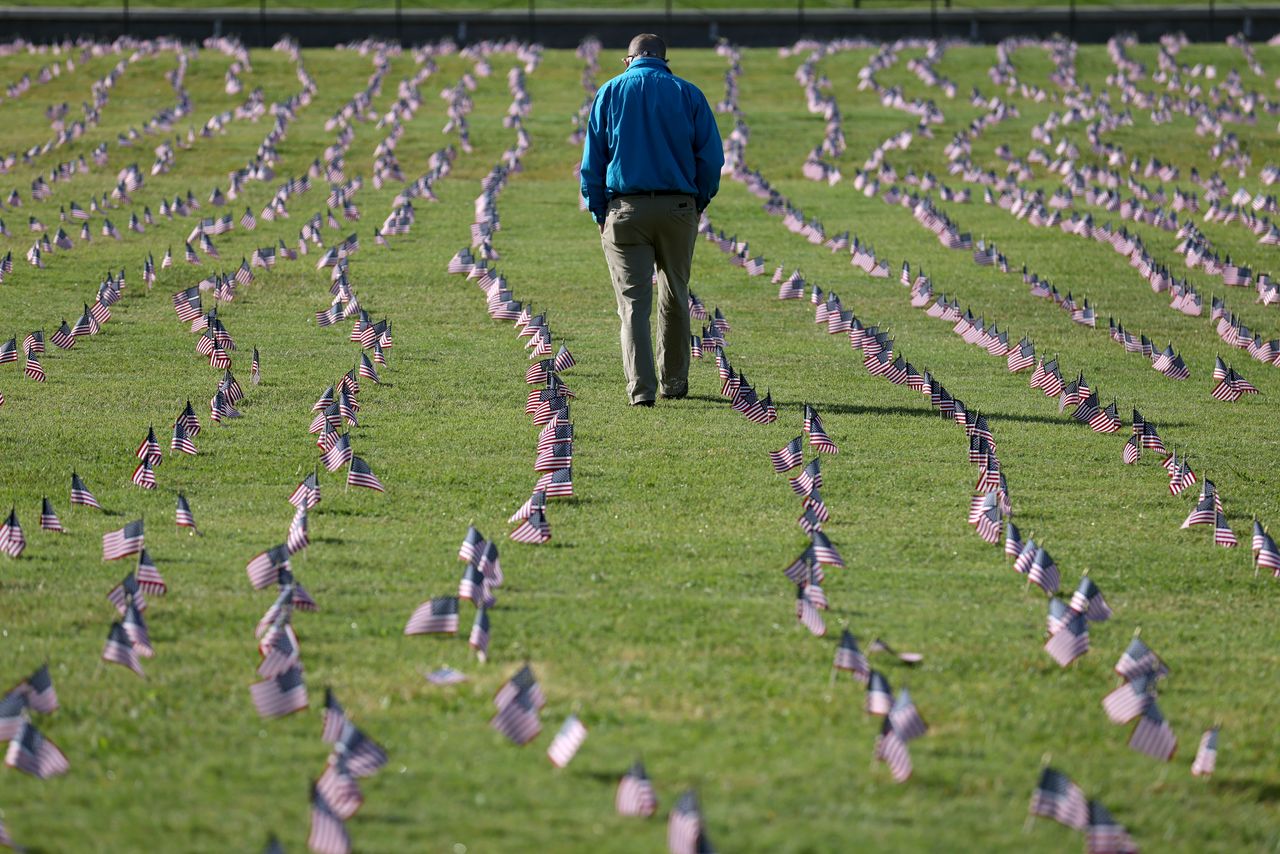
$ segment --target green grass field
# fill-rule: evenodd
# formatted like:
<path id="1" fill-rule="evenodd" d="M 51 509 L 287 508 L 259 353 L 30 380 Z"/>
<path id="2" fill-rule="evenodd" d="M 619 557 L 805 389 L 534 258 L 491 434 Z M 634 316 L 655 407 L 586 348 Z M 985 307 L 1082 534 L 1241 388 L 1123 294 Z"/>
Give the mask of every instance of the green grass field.
<path id="1" fill-rule="evenodd" d="M 619 0 L 607 4 L 599 0 L 535 0 L 534 7 L 537 12 L 568 9 L 591 13 L 606 11 L 649 12 L 662 16 L 669 9 L 666 0 Z M 402 11 L 475 11 L 523 14 L 529 9 L 529 0 L 402 0 Z M 926 13 L 932 8 L 929 0 L 804 0 L 803 7 L 808 12 L 828 10 L 880 10 L 903 9 Z M 794 12 L 797 8 L 796 0 L 779 3 L 775 0 L 671 0 L 670 9 L 676 12 L 717 12 L 740 9 L 762 10 L 780 8 Z M 268 0 L 266 8 L 341 9 L 392 11 L 397 6 L 393 0 Z M 994 9 L 1066 8 L 1068 0 L 950 0 L 949 9 Z M 1208 0 L 1076 0 L 1077 8 L 1134 7 L 1208 7 Z M 212 4 L 196 3 L 192 0 L 130 0 L 129 9 L 203 7 L 208 4 L 218 8 L 259 8 L 258 0 L 217 0 Z M 61 0 L 7 0 L 5 6 L 29 6 L 122 7 L 120 0 L 82 0 L 72 3 Z M 1245 7 L 1272 5 L 1264 0 L 1245 0 L 1245 2 L 1216 3 L 1218 11 Z M 945 0 L 937 0 L 937 9 L 949 8 Z"/>
<path id="2" fill-rule="evenodd" d="M 709 212 L 716 225 L 840 297 L 865 321 L 889 325 L 906 354 L 991 418 L 1021 529 L 1050 546 L 1069 592 L 1087 569 L 1117 613 L 1091 630 L 1092 651 L 1064 671 L 1042 651 L 1045 601 L 964 523 L 974 475 L 961 431 L 933 415 L 925 398 L 868 376 L 844 343 L 814 327 L 809 304 L 779 302 L 767 278 L 750 279 L 700 240 L 692 289 L 731 321 L 729 356 L 779 403 L 776 425 L 749 425 L 721 400 L 713 359 L 694 362 L 690 399 L 639 411 L 625 406 L 613 298 L 592 222 L 577 210 L 571 120 L 582 100 L 580 58 L 553 50 L 529 77 L 531 150 L 500 198 L 499 267 L 575 355 L 576 499 L 551 503 L 552 542 L 535 548 L 506 541 L 506 519 L 531 491 L 536 430 L 523 413 L 525 354 L 510 325 L 489 320 L 480 291 L 444 267 L 465 244 L 480 180 L 515 138 L 505 127 L 507 53 L 474 91 L 473 153 L 460 155 L 412 230 L 383 250 L 371 240 L 400 185 L 359 191 L 360 224 L 323 234 L 329 244 L 358 229 L 350 278 L 363 306 L 395 323 L 385 386 L 364 388 L 352 444 L 388 487 L 385 494 L 351 488 L 322 470 L 323 497 L 295 572 L 323 610 L 295 615 L 312 711 L 261 722 L 248 696 L 258 662 L 253 628 L 273 596 L 250 589 L 244 563 L 283 538 L 293 512 L 284 499 L 316 462 L 309 407 L 358 357 L 348 327 L 316 328 L 330 280 L 310 256 L 259 276 L 218 313 L 239 346 L 233 368 L 248 392 L 241 419 L 219 428 L 207 420 L 216 380 L 168 297 L 279 237 L 294 244 L 300 222 L 325 206 L 323 182 L 290 203 L 292 218 L 214 238 L 224 263 L 182 264 L 182 243 L 193 222 L 179 218 L 116 242 L 99 235 L 36 270 L 23 263 L 29 214 L 56 228 L 58 207 L 107 192 L 131 161 L 147 173 L 160 133 L 121 150 L 115 137 L 173 102 L 170 52 L 131 63 L 86 138 L 0 177 L 25 203 L 4 213 L 16 267 L 0 287 L 0 339 L 76 319 L 106 270 L 128 270 L 128 289 L 102 334 L 45 356 L 46 384 L 0 367 L 0 507 L 16 506 L 30 545 L 19 560 L 0 557 L 0 684 L 48 661 L 63 708 L 36 722 L 71 760 L 70 774 L 46 781 L 0 772 L 0 815 L 17 842 L 45 851 L 256 851 L 276 832 L 288 851 L 306 850 L 309 783 L 325 766 L 319 711 L 326 684 L 391 757 L 348 826 L 357 851 L 660 851 L 666 820 L 620 819 L 612 808 L 617 777 L 642 756 L 657 787 L 661 817 L 686 787 L 699 789 L 711 839 L 721 851 L 1073 850 L 1080 837 L 1056 823 L 1023 824 L 1043 755 L 1108 807 L 1147 851 L 1278 850 L 1276 583 L 1251 569 L 1248 519 L 1280 520 L 1277 370 L 1225 350 L 1208 319 L 1178 315 L 1110 248 L 1029 225 L 985 204 L 941 204 L 965 228 L 1161 344 L 1172 339 L 1193 375 L 1173 382 L 997 272 L 941 247 L 904 209 L 800 177 L 805 156 L 824 134 L 792 75 L 802 58 L 745 51 L 740 102 L 751 133 L 746 159 L 832 234 L 848 228 L 894 264 L 924 265 L 936 286 L 1023 334 L 1127 408 L 1134 404 L 1218 486 L 1242 548 L 1215 549 L 1207 529 L 1179 530 L 1196 490 L 1172 499 L 1158 464 L 1121 465 L 1122 436 L 1093 434 L 942 323 L 910 308 L 897 279 L 871 280 L 834 254 L 786 231 L 740 183 L 727 179 Z M 830 535 L 849 565 L 827 575 L 829 637 L 813 639 L 794 619 L 794 591 L 780 572 L 805 545 L 797 501 L 766 456 L 799 432 L 803 401 L 817 406 L 842 453 L 823 460 Z M 871 657 L 896 689 L 908 686 L 931 730 L 911 746 L 916 774 L 900 786 L 870 757 L 880 720 L 864 714 L 862 686 L 830 675 L 834 640 L 847 625 L 865 648 L 876 636 L 925 656 L 916 670 Z M 144 680 L 98 659 L 114 610 L 104 597 L 129 566 L 101 561 L 100 536 L 139 516 L 170 593 L 146 610 L 156 654 Z M 477 664 L 465 643 L 470 604 L 457 640 L 401 635 L 418 603 L 457 590 L 457 547 L 469 523 L 504 543 L 490 663 Z M 1111 667 L 1136 629 L 1172 668 L 1159 701 L 1181 744 L 1168 766 L 1130 750 L 1099 704 L 1116 683 Z M 373 73 L 370 58 L 354 52 L 304 51 L 319 93 L 290 126 L 274 182 L 254 183 L 226 211 L 259 210 L 285 176 L 300 174 L 335 138 L 323 125 Z M 189 189 L 202 201 L 250 158 L 270 126 L 268 117 L 178 151 L 172 173 L 149 178 L 112 221 Z M 915 119 L 856 89 L 867 50 L 824 58 L 849 138 L 844 174 Z M 20 150 L 49 138 L 46 106 L 81 102 L 116 58 L 105 56 L 1 106 L 0 151 Z M 548 694 L 542 737 L 516 749 L 487 727 L 493 691 L 527 659 Z M 411 179 L 448 142 L 441 91 L 472 66 L 459 55 L 444 57 L 395 153 Z M 1212 172 L 1209 144 L 1184 116 L 1160 127 L 1135 108 L 1135 126 L 1105 136 L 1136 155 Z M 947 121 L 890 163 L 943 174 L 946 141 L 982 111 L 926 88 L 904 66 L 911 52 L 877 79 L 939 102 Z M 198 457 L 164 460 L 155 492 L 130 485 L 134 450 L 153 423 L 162 442 L 188 397 L 205 425 Z M 185 81 L 195 110 L 175 131 L 241 103 L 222 91 L 228 57 L 202 50 Z M 975 161 L 999 169 L 998 144 L 1026 154 L 1031 126 L 1062 106 L 1014 97 L 1022 116 L 988 130 L 973 147 Z M 298 90 L 292 61 L 281 52 L 255 51 L 243 83 L 275 102 Z M 51 201 L 29 202 L 31 179 L 110 140 L 110 165 L 57 184 Z M 1257 48 L 1267 78 L 1250 76 L 1237 49 L 1195 45 L 1178 59 L 1241 68 L 1247 85 L 1271 95 L 1280 49 Z M 937 71 L 991 96 L 992 48 L 950 49 Z M 727 63 L 710 50 L 673 52 L 672 67 L 719 101 Z M 1209 398 L 1214 353 L 1221 352 L 1263 393 L 1231 406 Z M 1274 252 L 1238 225 L 1202 225 L 1219 249 L 1267 270 Z M 1254 157 L 1243 186 L 1257 192 L 1260 167 L 1280 159 L 1270 116 L 1253 128 L 1233 124 Z M 567 770 L 550 767 L 545 746 L 570 711 L 591 734 Z M 1201 731 L 1223 724 L 1218 774 L 1206 782 L 1188 773 Z M 383 129 L 358 121 L 346 173 L 368 177 Z M 1079 78 L 1099 90 L 1114 68 L 1101 45 L 1079 51 Z M 1269 339 L 1280 316 L 1235 290 L 1228 303 Z M 1020 78 L 1052 90 L 1046 52 L 1016 51 Z M 384 112 L 416 65 L 396 55 L 374 108 Z M 177 263 L 148 291 L 141 282 L 142 259 L 174 246 Z M 70 470 L 81 474 L 108 512 L 67 506 Z M 172 524 L 176 492 L 185 492 L 205 536 L 192 537 Z M 420 674 L 446 663 L 470 675 L 467 684 L 435 689 Z M 49 58 L 23 55 L 0 60 L 0 80 L 15 80 Z M 51 496 L 69 534 L 38 531 L 40 496 Z M 1153 254 L 1175 263 L 1174 236 L 1138 225 Z M 248 387 L 248 353 L 261 350 L 263 384 Z M 1154 69 L 1155 45 L 1130 51 Z M 1054 189 L 1058 180 L 1038 167 L 1034 184 Z M 1063 133 L 1087 150 L 1082 122 Z M 1188 274 L 1207 297 L 1212 282 L 1198 270 Z M 600 78 L 617 70 L 607 50 Z"/>

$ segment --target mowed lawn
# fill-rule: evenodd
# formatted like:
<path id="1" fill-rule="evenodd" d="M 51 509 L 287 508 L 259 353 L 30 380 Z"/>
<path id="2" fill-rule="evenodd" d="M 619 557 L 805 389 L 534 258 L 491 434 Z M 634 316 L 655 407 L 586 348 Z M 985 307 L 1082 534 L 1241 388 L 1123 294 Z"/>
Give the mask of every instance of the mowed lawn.
<path id="1" fill-rule="evenodd" d="M 571 121 L 583 99 L 581 58 L 551 50 L 529 76 L 531 149 L 499 198 L 498 267 L 574 354 L 575 499 L 551 502 L 552 542 L 532 547 L 506 541 L 507 517 L 530 495 L 537 430 L 524 413 L 526 355 L 510 324 L 489 320 L 480 291 L 444 266 L 466 244 L 479 183 L 516 137 L 504 124 L 513 54 L 498 54 L 473 94 L 471 141 L 407 235 L 372 245 L 400 184 L 372 187 L 373 152 L 388 128 L 356 121 L 345 174 L 364 176 L 359 223 L 323 231 L 328 244 L 359 233 L 350 279 L 361 304 L 395 332 L 382 387 L 364 382 L 352 445 L 388 488 L 379 495 L 321 471 L 323 502 L 310 513 L 312 543 L 293 567 L 322 610 L 295 614 L 312 710 L 262 722 L 249 699 L 259 658 L 253 628 L 274 594 L 250 588 L 244 563 L 283 539 L 294 509 L 285 500 L 316 463 L 310 404 L 357 361 L 349 322 L 324 330 L 313 317 L 331 301 L 317 252 L 263 273 L 218 312 L 238 346 L 232 368 L 248 392 L 239 421 L 208 423 L 217 377 L 170 306 L 171 294 L 296 231 L 325 204 L 325 182 L 290 200 L 290 218 L 214 238 L 223 262 L 182 263 L 182 243 L 201 211 L 129 234 L 128 212 L 190 190 L 202 202 L 253 156 L 272 120 L 238 121 L 194 146 L 109 215 L 125 239 L 102 237 L 94 214 L 92 243 L 49 255 L 43 272 L 24 264 L 30 214 L 56 231 L 59 207 L 109 191 L 129 162 L 147 173 L 163 132 L 117 148 L 116 137 L 173 102 L 170 52 L 132 62 L 86 137 L 0 177 L 24 202 L 3 212 L 16 267 L 0 286 L 0 339 L 75 321 L 107 271 L 127 270 L 128 287 L 102 334 L 46 354 L 43 386 L 0 366 L 0 510 L 16 505 L 29 545 L 21 559 L 0 558 L 0 683 L 15 682 L 47 660 L 63 707 L 35 722 L 70 758 L 71 773 L 48 782 L 0 772 L 0 815 L 16 841 L 46 851 L 256 851 L 275 832 L 289 852 L 306 849 L 309 785 L 326 763 L 319 714 L 326 685 L 391 758 L 348 827 L 357 851 L 656 851 L 664 845 L 666 811 L 686 787 L 699 790 L 710 838 L 720 851 L 1070 850 L 1083 844 L 1074 832 L 1041 819 L 1025 831 L 1027 804 L 1045 756 L 1109 809 L 1147 851 L 1276 850 L 1278 830 L 1276 581 L 1255 577 L 1247 549 L 1251 514 L 1278 524 L 1280 373 L 1222 345 L 1208 319 L 1178 315 L 1110 248 L 1018 221 L 993 206 L 940 203 L 965 228 L 1057 284 L 1184 356 L 1193 376 L 1176 383 L 1001 274 L 945 249 L 902 208 L 800 177 L 802 162 L 824 133 L 792 75 L 804 57 L 745 51 L 740 103 L 751 132 L 746 161 L 832 234 L 849 228 L 895 266 L 890 280 L 874 280 L 788 230 L 727 176 L 709 213 L 715 225 L 841 298 L 866 323 L 888 324 L 906 355 L 991 419 L 1019 525 L 1054 553 L 1068 594 L 1086 569 L 1116 612 L 1091 630 L 1092 651 L 1064 671 L 1043 651 L 1045 600 L 964 522 L 975 474 L 961 430 L 935 416 L 924 397 L 869 376 L 843 341 L 814 326 L 808 303 L 779 302 L 767 277 L 750 279 L 704 240 L 695 254 L 693 291 L 730 320 L 728 356 L 779 404 L 775 425 L 750 425 L 721 399 L 713 359 L 694 362 L 689 399 L 639 411 L 625 406 L 614 305 L 594 226 L 577 206 Z M 1134 405 L 1219 489 L 1242 548 L 1216 549 L 1207 528 L 1179 530 L 1197 489 L 1173 499 L 1154 455 L 1122 466 L 1123 436 L 1091 433 L 995 360 L 910 306 L 895 269 L 905 258 L 967 304 L 1087 377 L 1126 417 Z M 816 406 L 841 453 L 823 459 L 829 533 L 849 566 L 828 573 L 828 637 L 816 640 L 798 624 L 784 567 L 805 547 L 798 502 L 766 455 L 800 433 L 802 402 Z M 895 689 L 908 687 L 931 731 L 911 745 L 915 775 L 900 786 L 870 757 L 880 721 L 863 713 L 863 686 L 830 667 L 841 628 L 924 654 L 913 670 L 870 656 Z M 169 593 L 146 610 L 155 651 L 143 679 L 98 659 L 115 612 L 105 595 L 130 566 L 101 561 L 101 535 L 140 516 Z M 464 602 L 459 638 L 403 637 L 404 624 L 420 601 L 457 592 L 457 549 L 469 523 L 501 542 L 503 572 L 487 665 L 476 662 L 465 642 L 472 607 Z M 374 64 L 356 51 L 304 51 L 319 92 L 288 127 L 274 181 L 253 183 L 221 212 L 259 211 L 284 177 L 301 174 L 336 138 L 324 123 L 366 84 Z M 1181 744 L 1168 766 L 1132 751 L 1101 709 L 1119 655 L 1137 629 L 1172 669 L 1159 701 Z M 823 59 L 850 143 L 840 165 L 848 178 L 882 140 L 916 122 L 856 87 L 864 49 Z M 0 151 L 23 150 L 50 137 L 46 106 L 80 103 L 117 58 L 104 56 L 0 106 Z M 395 152 L 410 180 L 450 141 L 441 93 L 473 65 L 444 55 Z M 516 749 L 488 727 L 494 690 L 527 660 L 548 695 L 540 738 Z M 939 102 L 947 121 L 888 162 L 944 176 L 943 146 L 982 110 L 925 87 L 905 66 L 914 49 L 877 79 Z M 1143 160 L 1153 156 L 1208 175 L 1215 163 L 1186 116 L 1160 127 L 1135 108 L 1135 125 L 1105 137 Z M 131 485 L 135 449 L 153 424 L 162 444 L 188 398 L 204 424 L 197 458 L 165 458 L 154 492 Z M 194 108 L 175 133 L 242 102 L 222 90 L 229 57 L 207 49 L 193 59 L 185 82 Z M 999 170 L 998 144 L 1026 154 L 1031 126 L 1062 105 L 1012 96 L 1022 116 L 988 130 L 974 145 L 974 160 Z M 658 819 L 623 819 L 612 808 L 617 778 L 642 757 L 660 797 Z M 243 85 L 279 102 L 299 88 L 286 54 L 255 50 Z M 32 178 L 109 140 L 110 165 L 55 185 L 52 200 L 30 202 Z M 1236 48 L 1193 45 L 1178 59 L 1241 68 L 1248 85 L 1270 95 L 1280 50 L 1257 48 L 1268 77 L 1252 77 Z M 1227 181 L 1259 192 L 1261 166 L 1280 159 L 1270 116 L 1233 126 L 1254 156 L 1249 175 Z M 996 53 L 988 47 L 948 50 L 938 73 L 1002 98 L 985 74 Z M 672 52 L 672 68 L 720 101 L 727 62 L 710 50 Z M 1202 225 L 1219 249 L 1267 270 L 1275 252 L 1237 225 Z M 1226 356 L 1263 394 L 1229 405 L 1209 397 L 1214 353 Z M 569 768 L 553 769 L 544 749 L 567 714 L 577 713 L 591 733 Z M 1222 724 L 1218 773 L 1207 782 L 1188 773 L 1201 731 Z M 1268 339 L 1280 331 L 1280 314 L 1234 289 L 1228 303 Z M 394 56 L 373 109 L 383 114 L 417 67 L 409 54 Z M 1097 91 L 1114 68 L 1102 46 L 1080 47 L 1077 71 Z M 1052 90 L 1046 51 L 1015 51 L 1020 78 Z M 141 281 L 142 258 L 174 248 L 176 262 L 149 291 Z M 107 512 L 67 506 L 71 470 L 82 475 Z M 1154 255 L 1182 269 L 1173 235 L 1138 226 Z M 21 55 L 0 60 L 0 80 L 15 80 L 49 58 Z M 421 674 L 447 664 L 470 676 L 460 687 L 433 688 Z M 187 495 L 203 537 L 174 527 L 177 492 Z M 61 513 L 65 537 L 37 530 L 42 495 Z M 600 82 L 618 69 L 616 44 L 602 52 Z M 263 383 L 249 387 L 249 352 L 260 349 Z M 1082 122 L 1063 132 L 1089 155 Z M 1129 51 L 1154 69 L 1156 45 Z M 1208 297 L 1213 284 L 1198 270 L 1188 275 Z"/>
<path id="2" fill-rule="evenodd" d="M 665 15 L 669 7 L 675 13 L 721 12 L 739 10 L 780 10 L 784 13 L 811 12 L 858 10 L 909 10 L 919 15 L 930 14 L 931 4 L 925 0 L 809 0 L 778 3 L 774 0 L 669 0 L 618 0 L 610 4 L 598 0 L 534 0 L 534 12 L 574 10 L 587 14 L 616 11 Z M 508 14 L 519 17 L 527 13 L 530 0 L 401 0 L 400 9 L 405 12 L 470 12 Z M 267 0 L 267 9 L 343 9 L 390 12 L 397 8 L 394 0 Z M 939 9 L 976 9 L 1063 8 L 1071 5 L 1065 0 L 953 0 L 936 4 Z M 1075 6 L 1092 8 L 1123 7 L 1207 7 L 1205 0 L 1078 0 Z M 9 0 L 9 6 L 29 6 L 122 7 L 120 0 L 82 0 L 73 4 L 62 0 Z M 192 0 L 144 0 L 128 4 L 131 9 L 167 9 L 204 8 Z M 217 0 L 213 8 L 260 8 L 257 0 Z M 1229 4 L 1230 8 L 1269 5 L 1263 0 L 1246 0 Z"/>

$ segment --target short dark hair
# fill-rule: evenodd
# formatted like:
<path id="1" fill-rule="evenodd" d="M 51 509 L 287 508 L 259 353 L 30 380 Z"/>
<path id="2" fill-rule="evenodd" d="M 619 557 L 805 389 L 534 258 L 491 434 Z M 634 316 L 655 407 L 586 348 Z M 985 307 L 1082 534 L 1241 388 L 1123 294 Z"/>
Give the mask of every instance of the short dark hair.
<path id="1" fill-rule="evenodd" d="M 631 41 L 628 48 L 628 53 L 632 56 L 649 56 L 666 59 L 666 45 L 663 39 L 656 34 L 644 33 L 635 36 Z"/>

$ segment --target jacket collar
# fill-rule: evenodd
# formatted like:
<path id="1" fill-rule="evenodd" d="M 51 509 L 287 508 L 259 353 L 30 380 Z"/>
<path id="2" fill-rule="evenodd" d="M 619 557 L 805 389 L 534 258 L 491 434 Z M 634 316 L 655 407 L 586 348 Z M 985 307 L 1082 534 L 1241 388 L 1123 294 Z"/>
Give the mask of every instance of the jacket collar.
<path id="1" fill-rule="evenodd" d="M 656 57 L 637 57 L 628 65 L 627 72 L 636 69 L 655 69 L 669 72 L 669 67 L 667 61 Z"/>

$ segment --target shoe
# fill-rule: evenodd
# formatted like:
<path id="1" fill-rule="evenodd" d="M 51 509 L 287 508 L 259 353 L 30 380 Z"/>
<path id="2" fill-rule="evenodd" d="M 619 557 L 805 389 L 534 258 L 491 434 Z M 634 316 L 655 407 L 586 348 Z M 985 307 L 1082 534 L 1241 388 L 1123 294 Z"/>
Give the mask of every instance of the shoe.
<path id="1" fill-rule="evenodd" d="M 647 400 L 643 401 L 637 401 L 632 403 L 631 406 L 636 407 L 642 407 L 651 408 L 655 406 L 655 402 L 652 400 Z"/>
<path id="2" fill-rule="evenodd" d="M 660 393 L 660 397 L 665 400 L 678 400 L 685 399 L 688 393 L 687 390 L 679 393 L 670 393 L 664 392 Z"/>

